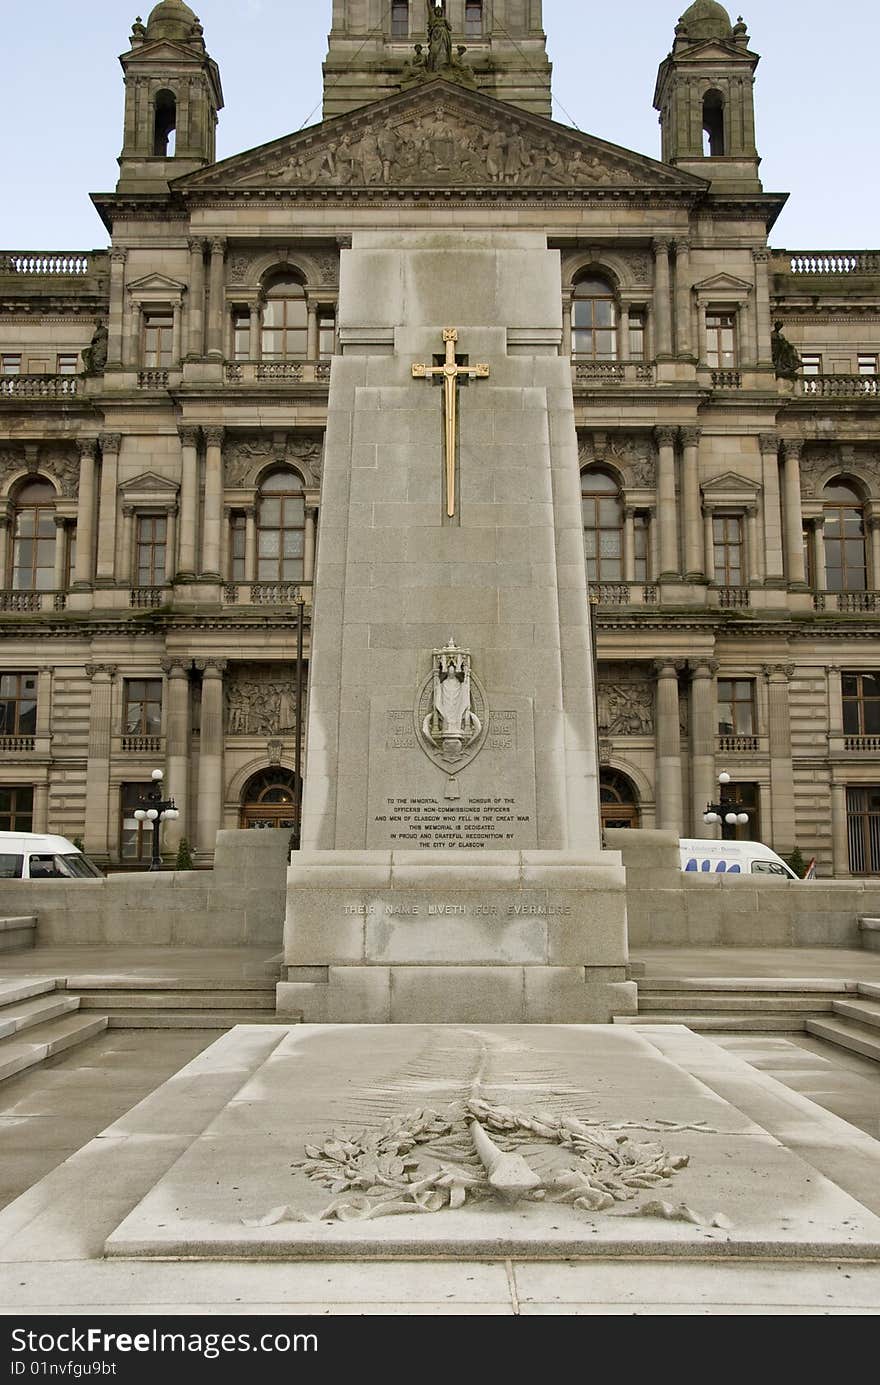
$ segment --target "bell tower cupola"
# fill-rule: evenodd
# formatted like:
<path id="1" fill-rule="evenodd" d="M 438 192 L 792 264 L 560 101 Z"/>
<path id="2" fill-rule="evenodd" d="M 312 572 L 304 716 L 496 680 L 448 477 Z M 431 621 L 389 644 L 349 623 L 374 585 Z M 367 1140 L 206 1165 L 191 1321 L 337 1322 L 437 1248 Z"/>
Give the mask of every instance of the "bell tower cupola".
<path id="1" fill-rule="evenodd" d="M 761 190 L 758 172 L 760 162 L 756 145 L 754 109 L 754 74 L 760 58 L 750 50 L 747 29 L 741 17 L 734 25 L 725 7 L 713 0 L 694 0 L 676 26 L 673 48 L 660 67 L 654 101 L 660 116 L 663 160 L 683 170 L 710 179 L 714 190 L 724 192 L 752 192 Z"/>
<path id="2" fill-rule="evenodd" d="M 150 14 L 145 26 L 139 16 L 133 26 L 129 51 L 121 56 L 126 88 L 124 141 L 117 190 L 121 192 L 165 191 L 170 181 L 215 161 L 217 115 L 224 105 L 219 69 L 206 50 L 203 29 L 195 13 L 181 0 L 161 0 Z"/>

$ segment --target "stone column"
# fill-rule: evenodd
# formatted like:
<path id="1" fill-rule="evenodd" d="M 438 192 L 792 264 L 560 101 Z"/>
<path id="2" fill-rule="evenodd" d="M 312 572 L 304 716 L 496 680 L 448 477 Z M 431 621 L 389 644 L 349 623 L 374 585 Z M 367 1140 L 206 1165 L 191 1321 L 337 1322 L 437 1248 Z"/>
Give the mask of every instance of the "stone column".
<path id="1" fill-rule="evenodd" d="M 572 356 L 572 321 L 573 303 L 571 289 L 563 292 L 563 300 L 562 355 L 568 357 Z"/>
<path id="2" fill-rule="evenodd" d="M 197 809 L 197 834 L 199 851 L 204 854 L 214 854 L 216 835 L 222 821 L 223 798 L 224 717 L 223 674 L 227 666 L 227 660 L 210 658 L 196 660 L 196 666 L 203 674 Z"/>
<path id="3" fill-rule="evenodd" d="M 316 302 L 309 300 L 307 304 L 307 343 L 306 354 L 309 361 L 317 361 L 319 354 L 318 307 Z"/>
<path id="4" fill-rule="evenodd" d="M 10 518 L 7 514 L 1 514 L 0 519 L 0 589 L 5 589 L 10 582 L 9 565 L 9 540 Z"/>
<path id="5" fill-rule="evenodd" d="M 89 745 L 86 772 L 86 817 L 84 843 L 87 854 L 106 859 L 109 852 L 109 777 L 111 746 L 111 716 L 113 681 L 117 672 L 116 665 L 92 664 L 86 666 L 85 672 L 91 683 Z"/>
<path id="6" fill-rule="evenodd" d="M 190 693 L 189 672 L 192 662 L 188 659 L 169 658 L 162 661 L 162 668 L 166 676 L 166 793 L 172 796 L 180 813 L 180 818 L 165 825 L 163 832 L 163 844 L 166 851 L 175 853 L 184 836 L 191 841 L 191 829 L 188 818 L 190 758 Z"/>
<path id="7" fill-rule="evenodd" d="M 85 590 L 91 586 L 94 570 L 96 442 L 92 439 L 80 442 L 80 467 L 77 509 L 77 544 L 74 577 L 74 585 Z"/>
<path id="8" fill-rule="evenodd" d="M 656 327 L 656 355 L 658 360 L 671 357 L 672 352 L 670 282 L 669 250 L 670 242 L 666 240 L 658 240 L 653 243 L 655 262 L 655 277 L 654 296 Z"/>
<path id="9" fill-rule="evenodd" d="M 658 449 L 658 508 L 660 556 L 660 580 L 677 577 L 680 570 L 678 540 L 677 508 L 675 480 L 675 447 L 676 429 L 668 427 L 657 427 L 654 434 Z"/>
<path id="10" fill-rule="evenodd" d="M 691 673 L 690 740 L 693 793 L 692 816 L 692 829 L 694 837 L 713 839 L 716 834 L 715 828 L 703 821 L 706 805 L 715 800 L 717 787 L 715 776 L 715 751 L 717 724 L 716 691 L 715 679 L 719 665 L 716 660 L 699 657 L 688 661 Z"/>
<path id="11" fill-rule="evenodd" d="M 756 290 L 755 309 L 757 341 L 757 365 L 768 367 L 772 365 L 772 355 L 771 344 L 772 332 L 770 302 L 769 267 L 771 252 L 765 248 L 752 251 L 754 263 Z"/>
<path id="12" fill-rule="evenodd" d="M 122 508 L 123 521 L 121 551 L 117 577 L 121 585 L 130 587 L 134 585 L 135 578 L 134 547 L 135 540 L 134 507 L 127 505 Z"/>
<path id="13" fill-rule="evenodd" d="M 824 515 L 814 517 L 810 522 L 812 549 L 813 575 L 813 585 L 816 590 L 824 592 L 827 588 L 827 580 L 824 533 Z"/>
<path id="14" fill-rule="evenodd" d="M 112 586 L 115 580 L 116 535 L 117 531 L 117 499 L 119 454 L 121 446 L 121 435 L 105 433 L 100 436 L 102 460 L 100 498 L 98 526 L 97 564 L 95 581 L 98 586 Z"/>
<path id="15" fill-rule="evenodd" d="M 262 324 L 263 304 L 258 301 L 250 307 L 250 359 L 259 363 L 262 359 Z"/>
<path id="16" fill-rule="evenodd" d="M 128 306 L 126 312 L 126 328 L 124 334 L 125 345 L 124 358 L 124 364 L 131 369 L 137 369 L 144 366 L 144 360 L 141 350 L 142 318 L 142 308 L 140 304 L 132 302 L 129 294 Z"/>
<path id="17" fill-rule="evenodd" d="M 849 855 L 849 842 L 847 804 L 847 785 L 838 783 L 831 783 L 831 813 L 832 835 L 833 869 L 835 878 L 848 878 L 851 874 Z"/>
<path id="18" fill-rule="evenodd" d="M 221 575 L 220 556 L 223 490 L 223 468 L 222 449 L 225 432 L 224 428 L 211 428 L 206 430 L 206 461 L 203 540 L 201 572 L 203 576 L 220 579 Z"/>
<path id="19" fill-rule="evenodd" d="M 172 347 L 172 368 L 179 369 L 183 358 L 182 344 L 183 326 L 183 308 L 182 303 L 176 303 L 173 308 Z"/>
<path id="20" fill-rule="evenodd" d="M 623 362 L 630 360 L 629 333 L 630 329 L 629 318 L 629 306 L 621 303 L 619 310 L 618 325 L 618 361 Z"/>
<path id="21" fill-rule="evenodd" d="M 246 520 L 245 543 L 245 582 L 252 583 L 256 581 L 256 554 L 257 550 L 256 533 L 256 506 L 247 506 L 244 511 Z"/>
<path id="22" fill-rule="evenodd" d="M 778 438 L 776 434 L 768 433 L 759 435 L 759 444 L 762 462 L 763 504 L 763 530 L 765 569 L 765 586 L 778 589 L 784 586 L 784 570 L 778 458 Z"/>
<path id="23" fill-rule="evenodd" d="M 763 578 L 763 570 L 761 546 L 761 540 L 759 535 L 758 508 L 757 504 L 747 506 L 745 510 L 747 533 L 747 584 L 753 588 L 761 586 Z"/>
<path id="24" fill-rule="evenodd" d="M 108 332 L 108 356 L 107 365 L 111 368 L 121 368 L 123 348 L 125 267 L 127 258 L 127 251 L 120 248 L 111 249 L 110 260 L 109 311 Z"/>
<path id="25" fill-rule="evenodd" d="M 53 668 L 49 666 L 43 666 L 38 670 L 37 693 L 37 706 L 35 736 L 37 740 L 47 745 L 52 733 L 52 696 Z"/>
<path id="26" fill-rule="evenodd" d="M 624 510 L 623 545 L 623 580 L 632 584 L 635 580 L 635 562 L 634 525 L 635 511 L 633 507 L 627 506 Z"/>
<path id="27" fill-rule="evenodd" d="M 691 290 L 690 279 L 689 244 L 687 240 L 679 240 L 675 242 L 676 258 L 675 291 L 676 347 L 678 356 L 688 358 L 692 356 L 692 339 L 690 294 Z"/>
<path id="28" fill-rule="evenodd" d="M 225 308 L 224 298 L 225 282 L 225 239 L 219 237 L 211 240 L 210 279 L 210 296 L 207 339 L 207 355 L 221 360 L 224 355 L 224 330 Z"/>
<path id="29" fill-rule="evenodd" d="M 784 477 L 786 566 L 789 585 L 804 588 L 806 584 L 804 557 L 800 472 L 800 443 L 786 441 L 785 448 Z"/>
<path id="30" fill-rule="evenodd" d="M 790 684 L 794 671 L 792 662 L 764 665 L 763 671 L 767 684 L 768 727 L 772 817 L 772 840 L 768 842 L 778 853 L 791 853 L 796 843 L 796 835 L 790 709 Z"/>
<path id="31" fill-rule="evenodd" d="M 204 255 L 205 244 L 203 238 L 191 238 L 188 242 L 190 254 L 190 276 L 188 306 L 187 339 L 186 351 L 188 356 L 198 358 L 202 356 L 204 351 L 205 270 Z"/>
<path id="32" fill-rule="evenodd" d="M 66 584 L 66 551 L 67 519 L 55 514 L 54 519 L 56 532 L 55 539 L 54 568 L 54 588 L 56 592 L 64 591 Z"/>
<path id="33" fill-rule="evenodd" d="M 875 591 L 880 591 L 880 516 L 870 518 L 869 525 L 871 548 L 871 588 Z"/>
<path id="34" fill-rule="evenodd" d="M 170 584 L 174 580 L 176 568 L 177 509 L 169 509 L 166 516 L 166 548 L 164 580 L 165 584 Z"/>
<path id="35" fill-rule="evenodd" d="M 303 581 L 310 582 L 314 579 L 314 574 L 316 543 L 316 530 L 318 507 L 311 505 L 307 505 L 305 511 L 304 557 L 303 568 Z"/>
<path id="36" fill-rule="evenodd" d="M 657 676 L 656 729 L 656 793 L 658 805 L 657 827 L 682 835 L 683 818 L 682 811 L 682 778 L 678 672 L 683 666 L 683 660 L 677 659 L 656 660 L 654 666 Z"/>
<path id="37" fill-rule="evenodd" d="M 45 781 L 34 785 L 33 800 L 33 832 L 46 834 L 48 830 L 48 803 L 49 783 Z"/>
<path id="38" fill-rule="evenodd" d="M 182 464 L 180 502 L 178 579 L 191 580 L 195 574 L 196 568 L 197 512 L 198 488 L 198 453 L 199 431 L 197 427 L 184 426 L 179 429 L 182 453 Z"/>
<path id="39" fill-rule="evenodd" d="M 701 511 L 699 471 L 699 448 L 701 436 L 701 428 L 683 428 L 681 432 L 683 451 L 683 479 L 685 570 L 688 580 L 700 580 L 705 574 Z"/>
<path id="40" fill-rule="evenodd" d="M 703 514 L 703 532 L 705 559 L 705 567 L 707 578 L 710 583 L 715 583 L 716 579 L 714 544 L 714 511 L 704 507 Z"/>

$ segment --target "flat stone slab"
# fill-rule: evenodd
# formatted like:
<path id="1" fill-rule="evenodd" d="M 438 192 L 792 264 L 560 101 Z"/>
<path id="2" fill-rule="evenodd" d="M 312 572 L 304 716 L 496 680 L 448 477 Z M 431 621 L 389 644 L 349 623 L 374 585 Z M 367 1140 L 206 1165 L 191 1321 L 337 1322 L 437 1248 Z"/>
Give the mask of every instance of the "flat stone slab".
<path id="1" fill-rule="evenodd" d="M 139 1258 L 306 1259 L 472 1258 L 561 1259 L 600 1256 L 750 1257 L 765 1260 L 853 1259 L 880 1262 L 880 1218 L 687 1070 L 690 1041 L 696 1067 L 705 1062 L 705 1041 L 677 1029 L 674 1060 L 661 1052 L 649 1034 L 614 1026 L 344 1026 L 292 1026 L 106 1241 L 106 1255 Z M 236 1045 L 252 1046 L 251 1031 L 243 1025 L 222 1040 L 225 1067 Z M 161 1088 L 151 1099 L 155 1118 L 161 1109 Z M 769 1079 L 756 1073 L 765 1102 Z M 814 1107 L 823 1134 L 825 1113 Z"/>

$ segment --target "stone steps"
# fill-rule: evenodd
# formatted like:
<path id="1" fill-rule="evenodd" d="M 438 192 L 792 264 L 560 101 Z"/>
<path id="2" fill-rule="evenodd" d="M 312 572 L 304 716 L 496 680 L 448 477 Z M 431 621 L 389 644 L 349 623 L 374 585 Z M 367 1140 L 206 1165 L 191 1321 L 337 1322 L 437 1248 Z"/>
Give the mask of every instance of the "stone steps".
<path id="1" fill-rule="evenodd" d="M 797 1012 L 777 1014 L 762 1010 L 753 1012 L 733 1011 L 726 1012 L 642 1011 L 634 1016 L 615 1016 L 612 1023 L 634 1025 L 683 1025 L 697 1032 L 803 1032 L 805 1020 L 803 1014 Z"/>
<path id="2" fill-rule="evenodd" d="M 880 1000 L 880 983 L 864 982 L 859 982 L 857 992 L 859 996 L 869 998 Z"/>
<path id="3" fill-rule="evenodd" d="M 134 991 L 124 988 L 77 992 L 83 1010 L 115 1011 L 126 1010 L 136 1011 L 221 1010 L 251 1012 L 275 1011 L 275 987 L 253 991 L 234 991 L 216 988 L 216 983 L 211 983 L 210 989 L 178 991 Z"/>
<path id="4" fill-rule="evenodd" d="M 35 916 L 21 916 L 0 918 L 0 953 L 10 951 L 17 951 L 35 947 L 37 920 Z"/>
<path id="5" fill-rule="evenodd" d="M 880 1003 L 866 999 L 843 1000 L 833 1001 L 833 1008 L 834 1015 L 843 1019 L 851 1019 L 868 1027 L 880 1031 Z"/>
<path id="6" fill-rule="evenodd" d="M 79 1007 L 77 999 L 57 990 L 46 994 L 4 1005 L 0 1011 L 0 1039 L 19 1033 L 40 1024 L 77 1011 Z"/>
<path id="7" fill-rule="evenodd" d="M 711 992 L 646 992 L 639 986 L 640 1011 L 681 1011 L 722 1012 L 812 1013 L 830 1012 L 837 1002 L 835 997 L 818 993 L 797 995 L 764 993 L 757 995 L 741 992 L 723 994 Z"/>
<path id="8" fill-rule="evenodd" d="M 186 978 L 70 975 L 66 982 L 68 991 L 77 995 L 85 1012 L 99 1011 L 108 1017 L 112 1029 L 200 1029 L 224 1031 L 241 1024 L 272 1024 L 277 1022 L 275 984 L 262 979 Z"/>
<path id="9" fill-rule="evenodd" d="M 62 1052 L 78 1045 L 106 1030 L 108 1026 L 107 1015 L 83 1016 L 77 1010 L 60 1018 L 36 1025 L 20 1034 L 0 1039 L 0 1080 L 10 1077 Z"/>
<path id="10" fill-rule="evenodd" d="M 110 1029 L 132 1029 L 145 1030 L 174 1029 L 200 1029 L 225 1031 L 238 1025 L 255 1025 L 292 1024 L 300 1021 L 287 1015 L 280 1017 L 273 1011 L 218 1010 L 214 1011 L 206 1009 L 153 1011 L 149 1010 L 105 1010 L 101 1013 L 107 1016 Z"/>
<path id="11" fill-rule="evenodd" d="M 807 1019 L 805 1026 L 807 1033 L 847 1049 L 869 1059 L 880 1062 L 880 1032 L 877 1027 L 848 1019 L 839 1018 L 827 1019 Z"/>

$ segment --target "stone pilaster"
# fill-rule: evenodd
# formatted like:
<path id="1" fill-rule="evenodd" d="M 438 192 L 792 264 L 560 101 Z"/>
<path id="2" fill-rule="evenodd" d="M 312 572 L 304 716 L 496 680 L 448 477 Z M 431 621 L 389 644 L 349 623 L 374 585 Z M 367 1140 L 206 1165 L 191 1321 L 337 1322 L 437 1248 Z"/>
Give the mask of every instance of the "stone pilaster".
<path id="1" fill-rule="evenodd" d="M 196 427 L 183 426 L 179 430 L 181 445 L 181 478 L 177 578 L 191 581 L 196 571 L 197 512 L 198 488 L 198 449 L 200 430 Z"/>
<path id="2" fill-rule="evenodd" d="M 800 470 L 800 444 L 795 442 L 785 442 L 784 478 L 785 528 L 785 545 L 788 585 L 803 588 L 807 585 L 804 558 Z"/>
<path id="3" fill-rule="evenodd" d="M 202 673 L 202 701 L 197 802 L 196 807 L 198 847 L 201 854 L 214 854 L 216 835 L 222 823 L 223 802 L 224 714 L 223 675 L 227 666 L 227 660 L 216 658 L 196 659 L 196 666 Z"/>
<path id="4" fill-rule="evenodd" d="M 222 450 L 225 433 L 224 428 L 210 428 L 205 431 L 206 447 L 205 490 L 202 559 L 201 570 L 203 575 L 219 581 L 221 574 L 220 558 L 223 490 L 223 465 Z"/>
<path id="5" fill-rule="evenodd" d="M 189 238 L 190 266 L 186 340 L 186 352 L 190 357 L 199 358 L 204 354 L 205 272 L 205 263 L 204 259 L 205 243 L 203 238 Z"/>
<path id="6" fill-rule="evenodd" d="M 218 237 L 210 242 L 210 294 L 207 339 L 207 353 L 210 358 L 222 359 L 225 353 L 224 347 L 225 299 L 225 258 L 226 242 L 224 238 Z"/>
<path id="7" fill-rule="evenodd" d="M 685 665 L 682 659 L 663 659 L 655 661 L 654 667 L 657 675 L 656 702 L 656 773 L 657 823 L 661 830 L 675 831 L 680 837 L 683 829 L 681 743 L 678 673 Z"/>
<path id="8" fill-rule="evenodd" d="M 772 333 L 770 303 L 769 269 L 771 254 L 769 250 L 762 248 L 753 251 L 756 294 L 755 300 L 757 344 L 757 365 L 767 367 L 772 366 L 772 354 L 771 343 Z"/>
<path id="9" fill-rule="evenodd" d="M 765 561 L 765 586 L 778 589 L 785 586 L 778 456 L 778 436 L 772 433 L 758 435 L 762 464 L 764 557 Z"/>
<path id="10" fill-rule="evenodd" d="M 183 658 L 170 658 L 162 661 L 162 668 L 166 678 L 166 778 L 165 791 L 174 798 L 181 818 L 165 823 L 163 842 L 166 852 L 176 852 L 183 837 L 192 840 L 192 829 L 188 819 L 190 772 L 190 686 L 189 675 L 191 660 Z"/>
<path id="11" fill-rule="evenodd" d="M 869 520 L 870 546 L 871 558 L 870 581 L 871 588 L 876 591 L 880 589 L 880 516 L 874 516 Z"/>
<path id="12" fill-rule="evenodd" d="M 763 581 L 763 561 L 762 544 L 760 536 L 759 513 L 757 504 L 752 504 L 745 507 L 745 516 L 747 543 L 747 577 L 748 585 L 753 588 L 761 586 Z"/>
<path id="13" fill-rule="evenodd" d="M 111 724 L 113 684 L 118 666 L 109 664 L 88 664 L 84 670 L 91 684 L 89 738 L 89 747 L 86 774 L 86 818 L 84 842 L 87 853 L 106 860 L 109 852 L 111 830 L 109 792 L 109 779 L 111 744 Z"/>
<path id="14" fill-rule="evenodd" d="M 719 666 L 717 660 L 699 657 L 688 661 L 691 672 L 690 728 L 690 744 L 693 793 L 692 814 L 692 832 L 696 838 L 715 838 L 715 828 L 703 821 L 706 805 L 715 800 L 717 786 L 715 776 L 715 753 L 717 718 L 716 677 Z"/>
<path id="15" fill-rule="evenodd" d="M 94 576 L 96 469 L 96 440 L 89 439 L 80 442 L 80 469 L 77 508 L 77 543 L 73 585 L 85 590 L 90 588 Z"/>
<path id="16" fill-rule="evenodd" d="M 6 588 L 10 581 L 10 574 L 9 570 L 10 564 L 9 550 L 10 518 L 9 514 L 3 513 L 0 517 L 0 589 Z"/>
<path id="17" fill-rule="evenodd" d="M 676 430 L 670 427 L 657 427 L 653 433 L 658 450 L 658 512 L 660 555 L 660 580 L 677 577 L 680 571 L 676 490 L 675 479 L 675 452 Z"/>
<path id="18" fill-rule="evenodd" d="M 99 438 L 102 456 L 100 499 L 99 505 L 96 584 L 100 586 L 113 586 L 115 576 L 117 524 L 119 455 L 122 441 L 120 434 L 104 433 Z"/>
<path id="19" fill-rule="evenodd" d="M 55 514 L 54 519 L 56 533 L 55 540 L 54 567 L 54 591 L 63 591 L 66 584 L 66 545 L 68 529 L 68 518 Z"/>
<path id="20" fill-rule="evenodd" d="M 33 808 L 33 832 L 38 833 L 46 833 L 48 829 L 48 801 L 49 785 L 47 780 L 34 785 Z"/>
<path id="21" fill-rule="evenodd" d="M 699 450 L 702 431 L 698 428 L 685 428 L 681 430 L 683 475 L 682 480 L 684 519 L 685 572 L 688 580 L 699 580 L 704 578 L 704 549 L 701 522 L 701 510 L 699 468 Z"/>
<path id="22" fill-rule="evenodd" d="M 790 684 L 794 671 L 792 662 L 763 665 L 763 673 L 767 683 L 768 726 L 772 816 L 772 838 L 769 842 L 778 853 L 790 853 L 796 844 L 796 834 L 790 710 Z"/>
<path id="23" fill-rule="evenodd" d="M 656 351 L 657 359 L 670 359 L 672 352 L 670 278 L 670 263 L 669 258 L 670 244 L 669 240 L 655 240 L 653 245 L 655 261 L 654 310 L 656 330 Z"/>
<path id="24" fill-rule="evenodd" d="M 124 303 L 125 269 L 128 251 L 121 248 L 113 248 L 110 253 L 109 319 L 108 324 L 108 356 L 107 365 L 111 368 L 121 368 L 122 364 L 124 324 Z"/>
<path id="25" fill-rule="evenodd" d="M 832 836 L 833 870 L 835 878 L 845 878 L 851 875 L 849 856 L 849 840 L 847 810 L 847 790 L 845 784 L 833 782 L 831 786 L 831 814 Z"/>
<path id="26" fill-rule="evenodd" d="M 687 240 L 682 239 L 675 242 L 676 259 L 675 286 L 676 351 L 680 358 L 691 358 L 693 350 L 690 294 L 691 296 L 690 271 L 690 246 Z"/>
<path id="27" fill-rule="evenodd" d="M 303 580 L 309 582 L 313 580 L 315 562 L 318 507 L 313 505 L 307 505 L 305 511 L 304 555 L 303 572 Z"/>

